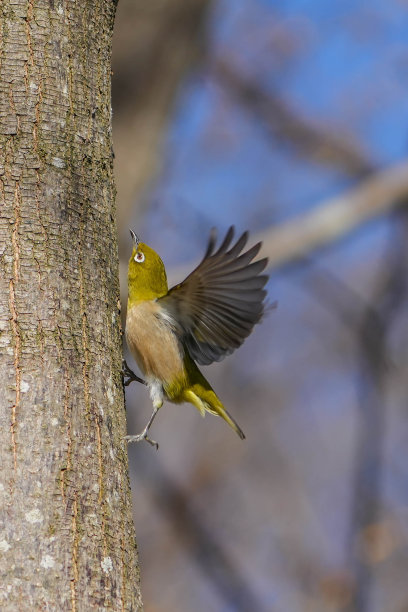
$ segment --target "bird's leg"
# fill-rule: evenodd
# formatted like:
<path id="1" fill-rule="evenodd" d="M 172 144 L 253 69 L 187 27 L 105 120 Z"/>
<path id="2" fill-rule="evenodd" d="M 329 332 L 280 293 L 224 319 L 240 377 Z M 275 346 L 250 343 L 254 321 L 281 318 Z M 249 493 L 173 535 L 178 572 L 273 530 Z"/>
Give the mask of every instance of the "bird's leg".
<path id="1" fill-rule="evenodd" d="M 127 364 L 126 360 L 123 360 L 122 366 L 122 370 L 124 378 L 124 385 L 127 386 L 132 382 L 135 381 L 146 385 L 146 383 L 143 379 L 139 377 L 131 370 Z"/>
<path id="2" fill-rule="evenodd" d="M 129 443 L 134 442 L 138 442 L 144 439 L 150 444 L 158 449 L 159 447 L 158 443 L 147 436 L 148 432 L 152 424 L 154 419 L 158 412 L 162 404 L 155 406 L 151 416 L 147 424 L 141 433 L 136 435 L 129 435 L 125 436 L 125 440 Z"/>

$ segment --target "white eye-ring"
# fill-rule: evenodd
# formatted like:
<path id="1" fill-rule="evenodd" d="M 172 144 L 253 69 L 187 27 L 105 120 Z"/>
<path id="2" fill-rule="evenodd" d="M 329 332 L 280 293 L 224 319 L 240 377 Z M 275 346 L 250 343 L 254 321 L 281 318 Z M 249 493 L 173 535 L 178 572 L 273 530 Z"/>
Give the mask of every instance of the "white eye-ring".
<path id="1" fill-rule="evenodd" d="M 134 257 L 134 261 L 138 263 L 143 263 L 145 259 L 145 256 L 143 252 L 140 251 L 136 253 Z"/>

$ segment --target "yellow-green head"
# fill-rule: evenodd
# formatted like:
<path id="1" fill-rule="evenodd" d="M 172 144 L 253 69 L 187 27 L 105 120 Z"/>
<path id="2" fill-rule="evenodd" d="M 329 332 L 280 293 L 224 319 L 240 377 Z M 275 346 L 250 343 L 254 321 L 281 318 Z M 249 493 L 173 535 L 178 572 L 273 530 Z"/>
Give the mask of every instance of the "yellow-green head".
<path id="1" fill-rule="evenodd" d="M 133 231 L 130 230 L 134 244 L 128 268 L 128 307 L 140 301 L 151 300 L 161 297 L 167 294 L 168 290 L 167 278 L 165 268 L 161 259 L 157 253 L 147 245 L 141 242 Z"/>

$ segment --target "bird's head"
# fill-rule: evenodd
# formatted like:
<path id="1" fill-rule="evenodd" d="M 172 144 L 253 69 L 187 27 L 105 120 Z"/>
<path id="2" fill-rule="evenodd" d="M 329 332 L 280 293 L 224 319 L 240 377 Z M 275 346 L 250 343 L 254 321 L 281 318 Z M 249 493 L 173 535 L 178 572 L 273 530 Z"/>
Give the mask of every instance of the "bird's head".
<path id="1" fill-rule="evenodd" d="M 151 248 L 140 241 L 134 232 L 130 230 L 133 242 L 132 254 L 129 261 L 128 272 L 128 284 L 129 306 L 139 301 L 152 300 L 161 297 L 167 293 L 168 289 L 166 273 L 164 265 L 158 254 Z"/>

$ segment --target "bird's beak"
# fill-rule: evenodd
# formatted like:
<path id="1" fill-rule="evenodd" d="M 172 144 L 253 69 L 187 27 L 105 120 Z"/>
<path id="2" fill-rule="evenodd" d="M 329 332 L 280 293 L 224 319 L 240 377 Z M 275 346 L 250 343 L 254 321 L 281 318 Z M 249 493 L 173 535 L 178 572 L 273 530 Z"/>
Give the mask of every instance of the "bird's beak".
<path id="1" fill-rule="evenodd" d="M 134 243 L 135 248 L 137 249 L 140 241 L 137 235 L 134 233 L 132 229 L 128 230 L 130 231 L 131 236 Z"/>

